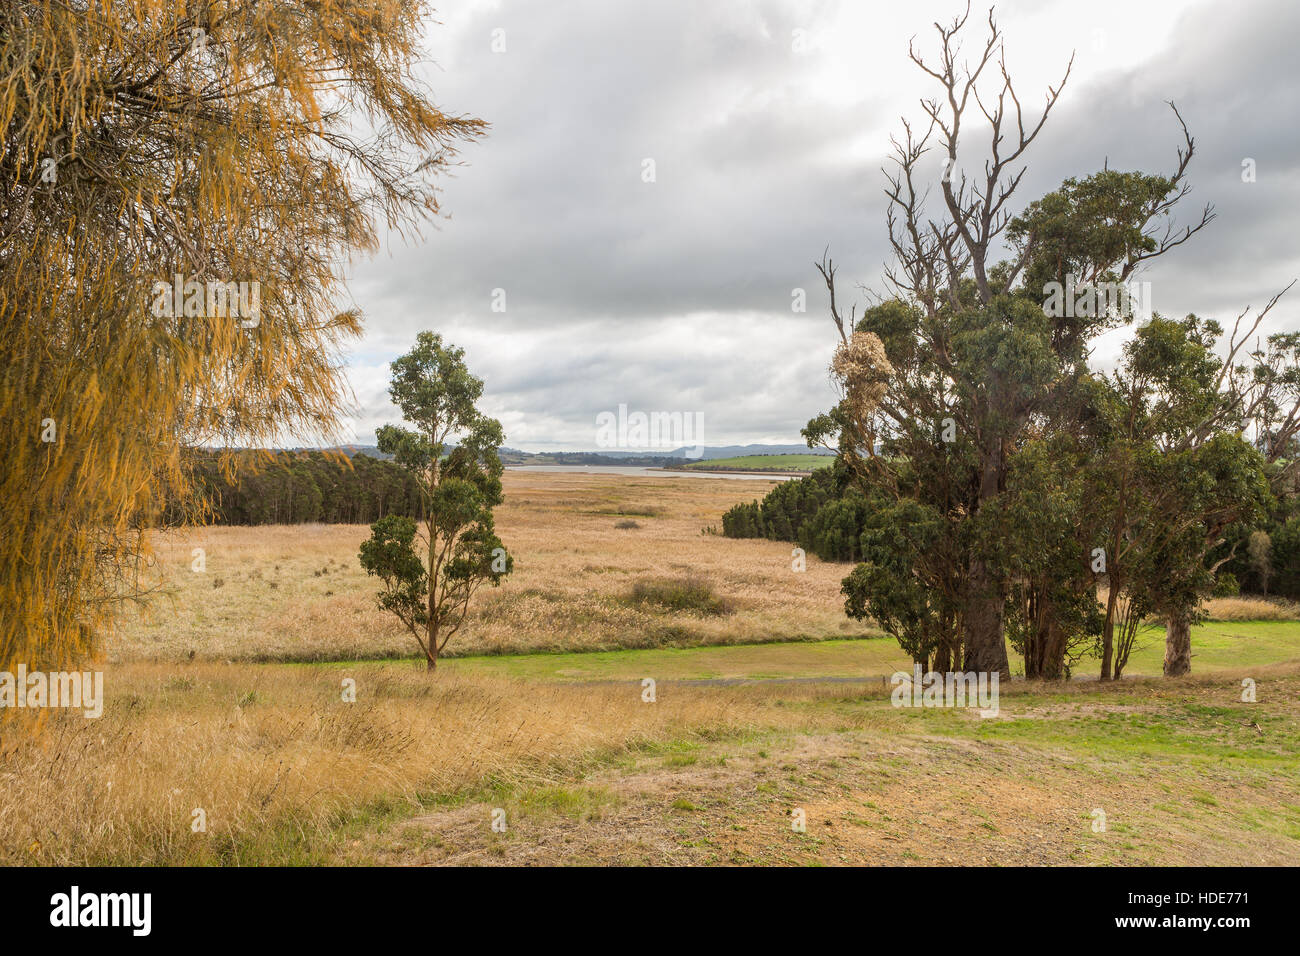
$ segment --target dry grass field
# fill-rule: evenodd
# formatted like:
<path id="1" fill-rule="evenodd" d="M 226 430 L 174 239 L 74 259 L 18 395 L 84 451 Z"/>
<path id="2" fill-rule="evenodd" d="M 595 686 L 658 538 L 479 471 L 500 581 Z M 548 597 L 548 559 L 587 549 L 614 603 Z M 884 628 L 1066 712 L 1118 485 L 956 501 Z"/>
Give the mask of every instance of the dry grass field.
<path id="1" fill-rule="evenodd" d="M 965 709 L 893 709 L 881 684 L 751 684 L 729 688 L 661 684 L 655 702 L 643 701 L 638 683 L 571 686 L 440 673 L 435 680 L 403 662 L 343 668 L 196 662 L 183 665 L 131 663 L 113 669 L 105 715 L 97 722 L 66 714 L 51 719 L 38 735 L 7 735 L 0 771 L 0 862 L 7 864 L 243 864 L 559 862 L 649 864 L 1078 864 L 1082 862 L 1281 864 L 1300 863 L 1300 713 L 1300 668 L 1257 670 L 1258 703 L 1243 704 L 1235 676 L 1101 686 L 1016 685 L 1003 694 L 999 717 L 985 721 Z M 356 703 L 341 700 L 342 677 L 356 674 Z M 807 813 L 806 833 L 789 827 L 792 808 Z M 1109 815 L 1108 831 L 1090 830 L 1095 808 Z M 507 832 L 490 829 L 495 809 L 506 813 Z"/>
<path id="2" fill-rule="evenodd" d="M 894 709 L 881 682 L 690 687 L 665 682 L 649 703 L 636 682 L 579 686 L 442 673 L 433 678 L 407 663 L 359 664 L 348 668 L 196 662 L 183 664 L 131 663 L 113 668 L 103 719 L 58 714 L 34 736 L 8 729 L 0 772 L 0 864 L 512 863 L 1300 863 L 1300 711 L 1300 667 L 1256 669 L 1259 702 L 1241 702 L 1237 675 L 1103 686 L 1018 684 L 1003 692 L 999 717 L 984 721 L 965 709 Z M 808 815 L 805 834 L 790 829 L 790 812 L 798 807 Z M 1092 833 L 1092 810 L 1108 814 L 1108 831 Z M 345 677 L 356 680 L 356 703 L 342 701 Z M 507 816 L 504 834 L 490 828 L 497 809 Z"/>
<path id="3" fill-rule="evenodd" d="M 770 482 L 509 473 L 498 526 L 518 569 L 502 589 L 487 592 L 445 666 L 431 676 L 413 659 L 414 644 L 373 607 L 373 586 L 356 563 L 364 527 L 210 528 L 158 541 L 155 604 L 116 634 L 104 666 L 107 699 L 102 719 L 55 711 L 38 727 L 20 727 L 23 711 L 0 728 L 0 862 L 49 864 L 494 863 L 1300 863 L 1300 630 L 1290 606 L 1233 599 L 1210 608 L 1228 622 L 1195 632 L 1206 652 L 1193 679 L 1005 686 L 1000 717 L 983 721 L 964 709 L 894 709 L 879 676 L 907 663 L 892 640 L 845 640 L 875 633 L 842 615 L 838 590 L 845 568 L 809 559 L 806 573 L 792 571 L 789 545 L 700 534 L 731 504 L 763 494 Z M 690 683 L 730 675 L 762 677 L 838 676 L 841 682 Z M 1243 676 L 1258 682 L 1258 703 L 1240 700 Z M 654 702 L 641 699 L 644 675 L 660 681 Z M 1090 830 L 1097 807 L 1112 820 L 1105 833 Z M 790 811 L 807 813 L 806 833 L 791 830 Z M 504 834 L 489 827 L 496 809 L 507 815 Z"/>
<path id="4" fill-rule="evenodd" d="M 1300 865 L 1300 797 L 1294 784 L 1300 764 L 1300 669 L 1290 666 L 1257 673 L 1259 702 L 1242 703 L 1236 680 L 1203 678 L 1139 682 L 1111 687 L 1020 685 L 1003 695 L 1000 717 L 986 721 L 960 710 L 894 710 L 882 690 L 865 685 L 809 699 L 793 688 L 784 708 L 771 708 L 768 730 L 706 738 L 696 735 L 668 747 L 639 748 L 616 756 L 612 766 L 588 768 L 559 783 L 487 786 L 408 819 L 392 820 L 341 848 L 348 861 L 432 865 L 944 865 Z M 507 831 L 494 833 L 489 824 L 494 808 L 506 812 Z M 796 809 L 805 815 L 802 832 L 792 826 Z"/>
<path id="5" fill-rule="evenodd" d="M 515 571 L 500 588 L 481 590 L 464 628 L 447 648 L 448 655 L 724 644 L 860 636 L 877 632 L 844 616 L 839 589 L 844 567 L 808 558 L 805 573 L 792 571 L 790 545 L 701 534 L 732 504 L 764 495 L 775 483 L 761 480 L 649 478 L 506 472 L 504 505 L 497 512 L 498 532 L 515 560 Z M 414 641 L 374 605 L 375 583 L 360 568 L 356 552 L 370 531 L 364 526 L 212 527 L 158 540 L 155 585 L 163 589 L 147 614 L 135 614 L 111 647 L 112 660 L 325 660 L 406 657 L 417 651 Z M 714 592 L 718 606 L 693 612 L 673 611 L 652 600 L 636 601 L 637 591 L 701 583 Z M 194 548 L 203 548 L 205 571 L 193 572 Z"/>
<path id="6" fill-rule="evenodd" d="M 181 665 L 134 663 L 112 668 L 104 714 L 98 721 L 59 711 L 36 733 L 7 724 L 0 768 L 0 864 L 262 864 L 318 861 L 342 823 L 421 808 L 423 801 L 490 780 L 517 785 L 551 780 L 610 754 L 695 732 L 717 734 L 750 726 L 760 708 L 739 692 L 677 691 L 664 706 L 645 706 L 636 687 L 580 688 L 440 673 L 436 680 L 410 665 L 387 665 L 356 675 L 356 703 L 343 702 L 342 674 L 332 669 L 199 662 Z M 203 810 L 206 829 L 194 832 L 195 810 Z"/>

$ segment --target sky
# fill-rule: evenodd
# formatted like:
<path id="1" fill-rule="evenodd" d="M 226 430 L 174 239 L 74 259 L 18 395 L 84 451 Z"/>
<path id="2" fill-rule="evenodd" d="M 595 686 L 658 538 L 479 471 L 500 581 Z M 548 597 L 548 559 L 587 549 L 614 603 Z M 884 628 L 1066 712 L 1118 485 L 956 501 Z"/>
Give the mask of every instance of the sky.
<path id="1" fill-rule="evenodd" d="M 444 216 L 417 237 L 388 236 L 377 254 L 350 268 L 348 294 L 366 316 L 366 336 L 347 355 L 356 413 L 343 437 L 368 445 L 377 426 L 401 418 L 387 398 L 388 364 L 427 329 L 464 348 L 469 369 L 486 383 L 481 409 L 503 422 L 507 446 L 532 451 L 599 450 L 601 413 L 678 412 L 701 424 L 702 444 L 797 443 L 801 426 L 835 402 L 826 369 L 837 338 L 815 263 L 827 249 L 840 268 L 841 297 L 868 303 L 889 260 L 883 187 L 890 139 L 939 86 L 906 58 L 910 39 L 930 58 L 938 51 L 933 21 L 949 21 L 965 9 L 957 0 L 904 3 L 709 0 L 705 2 L 448 2 L 427 29 L 428 61 L 418 73 L 443 111 L 476 115 L 492 125 L 488 135 L 462 149 L 460 166 L 441 181 Z M 1017 93 L 1032 117 L 1074 53 L 1075 64 L 1064 94 L 1027 156 L 1017 209 L 1072 177 L 1110 168 L 1170 172 L 1183 138 L 1167 101 L 1174 100 L 1197 142 L 1180 219 L 1195 223 L 1207 201 L 1218 211 L 1216 222 L 1142 273 L 1157 312 L 1215 317 L 1229 325 L 1246 306 L 1259 307 L 1300 273 L 1293 217 L 1300 204 L 1300 75 L 1293 69 L 1300 5 L 1284 0 L 1248 0 L 1244 3 L 1012 0 L 995 7 Z M 1264 332 L 1300 328 L 1300 286 L 1276 308 Z M 962 139 L 959 165 L 978 174 L 988 142 L 979 128 Z M 1093 364 L 1105 369 L 1130 333 L 1120 330 L 1097 343 Z M 967 49 L 982 44 L 988 7 L 975 5 L 967 29 Z M 942 173 L 938 154 L 928 155 L 933 177 Z M 794 310 L 801 289 L 807 311 Z"/>

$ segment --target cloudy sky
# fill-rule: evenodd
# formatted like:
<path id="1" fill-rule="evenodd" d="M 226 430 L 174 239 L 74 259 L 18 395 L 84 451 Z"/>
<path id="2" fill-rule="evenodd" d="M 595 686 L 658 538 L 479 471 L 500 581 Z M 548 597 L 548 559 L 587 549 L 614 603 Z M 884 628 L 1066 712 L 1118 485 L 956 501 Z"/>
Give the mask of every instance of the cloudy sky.
<path id="1" fill-rule="evenodd" d="M 918 98 L 937 87 L 906 58 L 910 37 L 925 54 L 936 50 L 932 23 L 961 13 L 960 2 L 879 3 L 713 0 L 702 2 L 445 2 L 428 32 L 429 67 L 422 75 L 442 109 L 488 120 L 491 134 L 463 150 L 464 165 L 442 183 L 445 219 L 418 239 L 392 238 L 376 256 L 353 267 L 349 294 L 367 316 L 367 336 L 350 351 L 349 374 L 356 398 L 355 441 L 370 443 L 375 426 L 398 418 L 387 397 L 388 364 L 426 328 L 465 348 L 470 369 L 486 381 L 484 409 L 502 421 L 509 446 L 535 451 L 595 449 L 597 415 L 619 408 L 701 413 L 706 445 L 799 441 L 799 428 L 833 401 L 825 370 L 836 337 L 813 263 L 828 246 L 845 285 L 879 291 L 886 255 L 882 166 L 902 115 L 919 122 Z M 1300 206 L 1300 77 L 1293 68 L 1300 6 L 1286 0 L 1249 0 L 1245 3 L 1015 0 L 997 5 L 1010 67 L 1025 108 L 1038 106 L 1074 51 L 1075 68 L 1062 99 L 1029 155 L 1021 203 L 1102 165 L 1153 172 L 1171 170 L 1182 136 L 1165 100 L 1175 100 L 1197 143 L 1184 219 L 1212 201 L 1218 221 L 1147 272 L 1156 309 L 1167 314 L 1194 312 L 1228 321 L 1300 275 L 1300 247 L 1292 217 Z M 1273 330 L 1300 325 L 1300 290 L 1274 312 Z M 984 142 L 974 134 L 962 143 L 967 168 L 982 166 Z M 974 8 L 967 47 L 982 41 L 984 7 Z M 1114 335 L 1094 356 L 1103 365 L 1122 341 Z M 807 290 L 807 312 L 791 309 L 795 289 Z M 1245 159 L 1254 160 L 1255 182 L 1242 182 Z"/>

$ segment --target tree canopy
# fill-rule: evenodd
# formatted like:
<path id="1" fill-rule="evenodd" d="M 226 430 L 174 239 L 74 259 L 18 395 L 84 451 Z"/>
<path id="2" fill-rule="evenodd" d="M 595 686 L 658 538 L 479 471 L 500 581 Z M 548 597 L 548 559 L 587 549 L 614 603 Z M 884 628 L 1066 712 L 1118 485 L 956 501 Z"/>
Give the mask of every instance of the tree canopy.
<path id="1" fill-rule="evenodd" d="M 197 447 L 274 445 L 295 434 L 314 441 L 335 434 L 346 399 L 338 349 L 362 327 L 359 311 L 341 303 L 341 267 L 350 256 L 375 248 L 379 225 L 407 229 L 439 211 L 435 179 L 460 144 L 482 133 L 482 121 L 442 112 L 412 75 L 428 4 L 403 0 L 200 0 L 190 3 L 136 0 L 73 4 L 52 0 L 13 0 L 0 7 L 0 302 L 0 347 L 7 358 L 0 380 L 0 425 L 6 450 L 0 493 L 11 504 L 0 517 L 0 668 L 16 662 L 59 664 L 90 652 L 117 599 L 132 592 L 132 571 L 146 541 L 138 531 L 164 510 L 196 516 L 204 509 L 184 451 Z M 231 309 L 230 290 L 240 290 L 241 315 Z"/>

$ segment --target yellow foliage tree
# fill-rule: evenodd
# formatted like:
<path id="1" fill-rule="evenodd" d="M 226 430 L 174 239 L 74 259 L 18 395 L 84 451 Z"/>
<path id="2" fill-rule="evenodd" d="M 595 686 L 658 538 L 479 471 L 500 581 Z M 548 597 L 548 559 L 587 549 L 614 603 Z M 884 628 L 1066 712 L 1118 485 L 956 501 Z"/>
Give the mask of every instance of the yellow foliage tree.
<path id="1" fill-rule="evenodd" d="M 342 266 L 356 253 L 374 250 L 380 221 L 400 232 L 439 212 L 435 178 L 463 142 L 484 132 L 481 120 L 442 113 L 413 74 L 430 9 L 420 0 L 8 0 L 0 8 L 0 464 L 0 669 L 61 667 L 93 654 L 120 601 L 139 594 L 137 570 L 148 549 L 144 532 L 166 508 L 193 520 L 203 509 L 187 466 L 187 448 L 269 446 L 292 436 L 335 436 L 347 403 L 338 350 L 361 329 L 358 311 L 338 308 Z M 237 469 L 240 457 L 228 450 L 226 468 Z"/>

